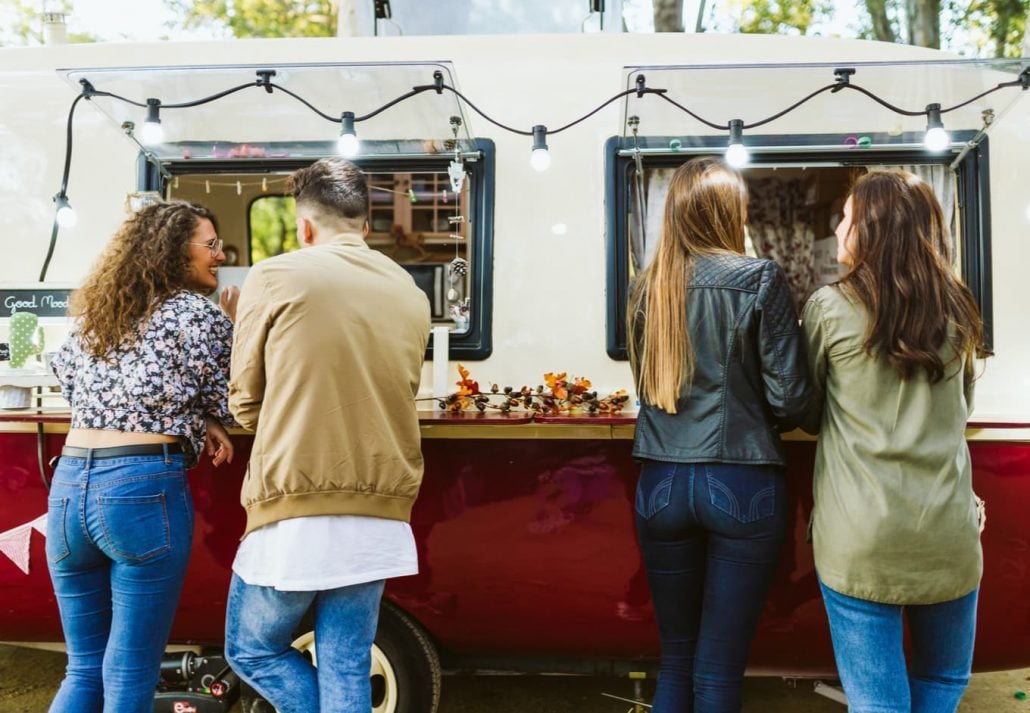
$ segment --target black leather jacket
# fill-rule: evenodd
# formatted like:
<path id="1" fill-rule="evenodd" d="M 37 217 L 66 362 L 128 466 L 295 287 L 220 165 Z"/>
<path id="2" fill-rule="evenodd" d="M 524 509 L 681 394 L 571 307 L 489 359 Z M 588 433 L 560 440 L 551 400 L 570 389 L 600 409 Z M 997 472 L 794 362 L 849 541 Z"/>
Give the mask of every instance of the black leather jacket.
<path id="1" fill-rule="evenodd" d="M 675 415 L 642 402 L 637 421 L 633 455 L 639 459 L 679 462 L 709 462 L 783 465 L 783 452 L 778 432 L 796 428 L 808 408 L 811 392 L 805 350 L 792 297 L 783 272 L 775 262 L 736 255 L 699 257 L 694 264 L 687 294 L 688 323 L 695 360 L 693 383 L 679 398 Z"/>

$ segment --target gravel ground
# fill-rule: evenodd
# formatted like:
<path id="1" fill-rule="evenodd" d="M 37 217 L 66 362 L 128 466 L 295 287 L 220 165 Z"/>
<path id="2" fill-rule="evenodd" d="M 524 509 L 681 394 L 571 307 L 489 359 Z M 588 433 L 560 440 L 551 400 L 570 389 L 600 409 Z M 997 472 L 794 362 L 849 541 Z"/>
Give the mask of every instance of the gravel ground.
<path id="1" fill-rule="evenodd" d="M 631 705 L 603 697 L 604 692 L 631 698 L 633 685 L 625 679 L 555 676 L 446 676 L 439 713 L 625 713 Z M 44 713 L 63 673 L 65 658 L 62 653 L 31 650 L 0 646 L 0 713 Z M 795 686 L 780 679 L 752 678 L 745 682 L 745 713 L 843 713 L 844 707 L 811 692 L 814 685 L 809 681 L 797 681 Z M 1030 713 L 1030 700 L 1020 701 L 1013 696 L 1017 690 L 1030 691 L 1030 669 L 975 675 L 959 713 Z M 652 683 L 645 682 L 645 694 L 649 694 Z"/>

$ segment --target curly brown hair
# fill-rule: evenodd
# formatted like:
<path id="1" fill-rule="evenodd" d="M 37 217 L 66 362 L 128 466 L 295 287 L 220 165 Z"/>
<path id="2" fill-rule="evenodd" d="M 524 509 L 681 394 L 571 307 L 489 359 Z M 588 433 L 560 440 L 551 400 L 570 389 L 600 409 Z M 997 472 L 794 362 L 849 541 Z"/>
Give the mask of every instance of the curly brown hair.
<path id="1" fill-rule="evenodd" d="M 72 316 L 81 318 L 79 337 L 84 348 L 98 358 L 104 358 L 134 334 L 162 301 L 187 288 L 190 263 L 188 244 L 201 219 L 208 219 L 217 228 L 214 215 L 206 207 L 183 201 L 170 201 L 148 205 L 134 214 L 122 224 L 92 267 L 82 286 L 73 294 L 69 311 Z"/>

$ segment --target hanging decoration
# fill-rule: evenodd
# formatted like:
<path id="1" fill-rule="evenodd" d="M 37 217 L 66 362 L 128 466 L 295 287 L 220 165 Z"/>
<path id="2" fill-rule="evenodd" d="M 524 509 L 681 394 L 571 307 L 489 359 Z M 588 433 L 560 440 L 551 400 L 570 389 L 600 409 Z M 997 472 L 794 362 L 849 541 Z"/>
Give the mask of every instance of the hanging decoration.
<path id="1" fill-rule="evenodd" d="M 30 568 L 30 553 L 31 533 L 34 529 L 46 538 L 46 513 L 33 520 L 0 533 L 0 552 L 6 557 L 25 574 L 29 574 Z"/>

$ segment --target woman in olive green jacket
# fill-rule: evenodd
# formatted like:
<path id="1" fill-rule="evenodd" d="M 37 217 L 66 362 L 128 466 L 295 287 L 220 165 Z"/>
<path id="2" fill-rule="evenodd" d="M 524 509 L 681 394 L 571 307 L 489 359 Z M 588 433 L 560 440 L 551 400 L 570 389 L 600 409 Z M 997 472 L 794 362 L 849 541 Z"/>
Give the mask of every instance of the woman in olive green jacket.
<path id="1" fill-rule="evenodd" d="M 953 273 L 944 215 L 930 187 L 911 173 L 874 171 L 856 181 L 837 230 L 839 260 L 850 269 L 839 283 L 817 290 L 804 308 L 803 321 L 818 404 L 805 428 L 820 435 L 816 454 L 812 532 L 816 565 L 829 618 L 838 669 L 853 712 L 944 713 L 956 710 L 970 675 L 978 588 L 982 567 L 977 505 L 964 429 L 972 404 L 973 359 L 987 355 L 979 313 L 970 292 Z M 912 661 L 906 671 L 902 618 L 907 617 L 912 639 Z"/>

